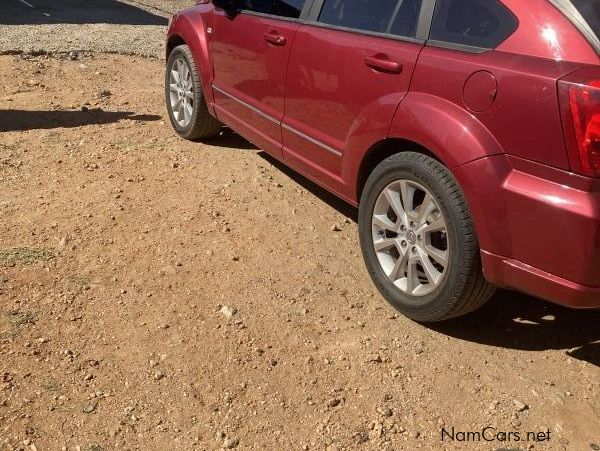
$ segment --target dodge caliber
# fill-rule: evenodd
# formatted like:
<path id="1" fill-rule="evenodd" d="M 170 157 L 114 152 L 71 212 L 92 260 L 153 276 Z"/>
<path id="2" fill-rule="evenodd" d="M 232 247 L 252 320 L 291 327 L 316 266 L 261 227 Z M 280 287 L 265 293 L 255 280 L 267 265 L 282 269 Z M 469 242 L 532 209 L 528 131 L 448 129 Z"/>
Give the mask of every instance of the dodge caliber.
<path id="1" fill-rule="evenodd" d="M 382 296 L 407 317 L 424 322 L 440 321 L 468 313 L 485 304 L 497 287 L 507 287 L 575 308 L 599 308 L 600 300 L 600 1 L 590 0 L 200 0 L 196 6 L 173 16 L 168 31 L 165 93 L 170 120 L 177 133 L 188 140 L 210 139 L 225 125 L 298 172 L 358 208 L 359 239 L 368 273 Z"/>

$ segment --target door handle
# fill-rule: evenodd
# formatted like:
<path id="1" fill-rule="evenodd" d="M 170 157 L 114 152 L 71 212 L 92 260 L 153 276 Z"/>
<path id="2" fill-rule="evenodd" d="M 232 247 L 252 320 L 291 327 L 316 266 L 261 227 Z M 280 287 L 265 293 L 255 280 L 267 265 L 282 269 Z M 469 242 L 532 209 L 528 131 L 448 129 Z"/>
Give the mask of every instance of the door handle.
<path id="1" fill-rule="evenodd" d="M 274 45 L 280 46 L 284 46 L 287 42 L 287 38 L 284 36 L 280 35 L 276 32 L 270 32 L 264 34 L 264 37 L 266 41 Z"/>
<path id="2" fill-rule="evenodd" d="M 374 56 L 368 56 L 363 59 L 366 65 L 377 71 L 396 74 L 401 73 L 403 68 L 402 64 L 398 62 L 394 61 L 390 59 L 385 55 L 378 55 Z"/>

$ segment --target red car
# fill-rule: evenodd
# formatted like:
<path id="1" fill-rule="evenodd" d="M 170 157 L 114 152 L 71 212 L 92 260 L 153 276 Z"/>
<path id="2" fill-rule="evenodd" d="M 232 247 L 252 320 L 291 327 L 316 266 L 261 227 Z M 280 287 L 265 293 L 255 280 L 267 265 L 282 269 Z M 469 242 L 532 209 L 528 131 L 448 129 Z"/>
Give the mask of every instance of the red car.
<path id="1" fill-rule="evenodd" d="M 287 165 L 359 209 L 359 236 L 366 267 L 381 294 L 405 316 L 424 322 L 444 320 L 471 312 L 486 302 L 498 286 L 512 288 L 571 307 L 600 308 L 600 2 L 594 0 L 296 0 L 205 0 L 172 18 L 167 37 L 166 99 L 173 128 L 186 139 L 206 139 L 217 135 L 223 123 Z"/>

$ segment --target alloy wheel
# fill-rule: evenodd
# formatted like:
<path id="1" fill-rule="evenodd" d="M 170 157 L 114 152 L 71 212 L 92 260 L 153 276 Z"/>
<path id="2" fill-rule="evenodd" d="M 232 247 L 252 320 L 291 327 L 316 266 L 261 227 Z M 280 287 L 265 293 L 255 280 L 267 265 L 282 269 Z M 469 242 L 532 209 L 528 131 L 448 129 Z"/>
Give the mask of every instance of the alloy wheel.
<path id="1" fill-rule="evenodd" d="M 411 180 L 397 180 L 385 187 L 376 201 L 372 218 L 372 236 L 374 249 L 381 268 L 388 279 L 400 290 L 407 295 L 418 297 L 429 294 L 442 284 L 449 267 L 449 241 L 446 221 L 438 203 L 430 191 L 418 183 Z"/>
<path id="2" fill-rule="evenodd" d="M 194 89 L 191 70 L 187 61 L 182 55 L 174 60 L 170 69 L 169 80 L 169 89 L 170 105 L 171 111 L 175 120 L 180 127 L 184 128 L 188 126 L 192 119 L 194 108 Z"/>

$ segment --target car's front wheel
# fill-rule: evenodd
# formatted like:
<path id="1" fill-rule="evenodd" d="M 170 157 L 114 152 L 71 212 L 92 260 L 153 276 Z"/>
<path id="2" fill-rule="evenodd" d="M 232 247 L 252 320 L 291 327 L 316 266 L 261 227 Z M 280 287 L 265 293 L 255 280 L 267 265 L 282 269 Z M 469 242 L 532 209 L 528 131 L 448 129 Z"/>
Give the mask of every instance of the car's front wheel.
<path id="1" fill-rule="evenodd" d="M 191 51 L 187 45 L 180 45 L 173 49 L 168 59 L 165 80 L 165 96 L 170 120 L 173 127 L 179 135 L 186 139 L 207 139 L 218 135 L 221 128 L 220 122 L 211 115 L 207 108 L 206 102 L 196 64 Z"/>
<path id="2" fill-rule="evenodd" d="M 431 322 L 444 320 L 471 312 L 485 303 L 494 292 L 494 287 L 487 282 L 482 274 L 478 244 L 472 219 L 463 193 L 455 178 L 445 166 L 429 156 L 412 152 L 404 152 L 389 157 L 376 167 L 366 182 L 361 198 L 359 214 L 359 231 L 363 256 L 370 276 L 381 293 L 395 308 L 408 317 L 418 321 Z"/>

